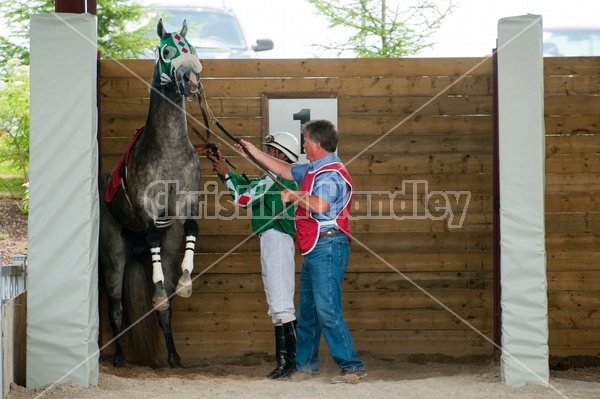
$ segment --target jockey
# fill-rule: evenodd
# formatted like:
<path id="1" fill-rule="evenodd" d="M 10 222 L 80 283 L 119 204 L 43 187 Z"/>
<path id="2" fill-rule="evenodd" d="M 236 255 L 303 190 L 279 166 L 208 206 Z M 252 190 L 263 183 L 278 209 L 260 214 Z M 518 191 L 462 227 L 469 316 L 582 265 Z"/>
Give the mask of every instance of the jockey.
<path id="1" fill-rule="evenodd" d="M 285 206 L 281 200 L 281 190 L 268 174 L 258 178 L 248 179 L 232 172 L 219 151 L 216 156 L 208 154 L 214 169 L 230 191 L 236 205 L 252 210 L 251 224 L 253 232 L 260 238 L 262 276 L 268 307 L 268 314 L 271 318 L 275 329 L 277 367 L 267 376 L 272 379 L 289 376 L 295 369 L 296 337 L 296 322 L 294 302 L 295 282 L 295 243 L 294 206 Z M 299 160 L 300 145 L 294 136 L 286 132 L 278 132 L 265 137 L 266 154 L 277 159 L 293 164 Z M 277 178 L 287 189 L 296 190 L 297 186 L 293 181 Z"/>

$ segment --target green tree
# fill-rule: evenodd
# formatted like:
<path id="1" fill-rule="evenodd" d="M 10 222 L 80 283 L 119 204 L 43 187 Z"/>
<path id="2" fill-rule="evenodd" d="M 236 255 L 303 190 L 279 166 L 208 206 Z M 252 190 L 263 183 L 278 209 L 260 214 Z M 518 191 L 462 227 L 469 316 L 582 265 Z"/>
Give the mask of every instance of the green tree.
<path id="1" fill-rule="evenodd" d="M 156 39 L 143 37 L 144 32 L 156 28 L 148 23 L 148 16 L 152 9 L 138 4 L 133 4 L 128 0 L 98 0 L 97 4 L 98 30 L 98 47 L 102 58 L 137 58 L 155 46 Z M 6 27 L 11 36 L 0 36 L 0 69 L 10 59 L 16 58 L 22 60 L 24 64 L 29 65 L 29 24 L 31 15 L 55 12 L 55 0 L 0 0 L 0 15 L 6 22 Z M 130 26 L 138 27 L 132 30 Z"/>
<path id="2" fill-rule="evenodd" d="M 430 37 L 440 27 L 442 22 L 452 11 L 454 7 L 452 0 L 413 0 L 409 2 L 396 0 L 306 0 L 316 8 L 318 13 L 325 16 L 329 21 L 329 28 L 345 27 L 349 34 L 348 39 L 342 43 L 332 43 L 328 45 L 319 44 L 318 47 L 337 51 L 339 55 L 350 52 L 360 58 L 391 57 L 403 57 L 417 54 L 424 49 L 431 47 Z M 399 3 L 404 4 L 402 9 Z"/>
<path id="3" fill-rule="evenodd" d="M 30 129 L 29 106 L 29 68 L 16 59 L 12 59 L 5 65 L 6 72 L 0 82 L 0 159 L 11 162 L 14 166 L 22 170 L 24 181 L 27 182 L 29 177 L 29 133 Z"/>

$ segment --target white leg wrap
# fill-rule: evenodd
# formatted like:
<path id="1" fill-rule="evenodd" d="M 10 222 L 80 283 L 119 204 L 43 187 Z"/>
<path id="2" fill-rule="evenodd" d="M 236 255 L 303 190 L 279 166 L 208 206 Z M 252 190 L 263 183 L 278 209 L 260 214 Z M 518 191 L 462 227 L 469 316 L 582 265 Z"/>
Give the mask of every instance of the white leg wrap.
<path id="1" fill-rule="evenodd" d="M 196 237 L 194 236 L 186 236 L 186 243 L 184 256 L 181 267 L 182 271 L 188 270 L 192 274 L 194 264 L 193 261 L 195 251 Z"/>
<path id="2" fill-rule="evenodd" d="M 160 250 L 160 247 L 155 247 L 150 249 L 151 253 L 152 263 L 153 268 L 152 279 L 155 284 L 160 281 L 164 281 L 164 275 L 162 269 Z"/>

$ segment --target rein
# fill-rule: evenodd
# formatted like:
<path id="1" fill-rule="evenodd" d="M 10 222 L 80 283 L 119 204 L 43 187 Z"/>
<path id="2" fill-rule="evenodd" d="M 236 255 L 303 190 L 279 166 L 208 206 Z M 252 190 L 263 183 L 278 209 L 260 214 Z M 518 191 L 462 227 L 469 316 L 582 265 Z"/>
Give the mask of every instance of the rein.
<path id="1" fill-rule="evenodd" d="M 203 96 L 205 105 L 211 120 L 224 134 L 236 144 L 240 145 L 243 151 L 248 157 L 251 161 L 257 167 L 272 179 L 279 189 L 284 190 L 288 188 L 280 182 L 275 174 L 264 166 L 261 162 L 257 160 L 255 156 L 251 154 L 245 146 L 241 143 L 240 139 L 232 135 L 218 120 L 214 115 L 209 107 L 205 96 Z M 198 100 L 201 111 L 205 121 L 205 125 L 208 133 L 211 130 L 208 128 L 207 113 L 202 105 L 202 99 L 198 96 Z"/>

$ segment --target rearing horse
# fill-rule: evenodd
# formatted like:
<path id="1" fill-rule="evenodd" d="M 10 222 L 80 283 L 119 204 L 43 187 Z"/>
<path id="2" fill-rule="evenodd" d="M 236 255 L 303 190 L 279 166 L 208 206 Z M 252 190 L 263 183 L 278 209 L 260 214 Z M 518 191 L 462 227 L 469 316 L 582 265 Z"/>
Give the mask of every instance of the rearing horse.
<path id="1" fill-rule="evenodd" d="M 115 338 L 114 364 L 118 367 L 126 366 L 126 357 L 123 348 L 124 314 L 128 314 L 134 335 L 133 346 L 156 354 L 158 348 L 153 348 L 151 343 L 139 343 L 153 326 L 142 326 L 149 308 L 149 280 L 143 272 L 150 269 L 154 286 L 152 305 L 157 311 L 159 323 L 165 336 L 169 366 L 181 367 L 180 358 L 176 351 L 171 328 L 171 312 L 170 303 L 175 292 L 180 296 L 189 297 L 192 291 L 191 275 L 198 225 L 198 191 L 200 179 L 200 165 L 197 152 L 190 141 L 187 131 L 184 97 L 190 100 L 201 94 L 200 74 L 202 67 L 195 50 L 186 39 L 187 25 L 184 20 L 180 33 L 167 33 L 160 19 L 157 26 L 160 43 L 156 50 L 156 59 L 152 79 L 149 108 L 144 128 L 140 130 L 130 145 L 126 156 L 113 170 L 100 181 L 100 239 L 99 262 L 108 300 L 110 322 Z M 184 235 L 186 241 L 181 277 L 177 283 L 178 272 L 177 263 Z M 129 292 L 134 298 L 127 298 Z"/>

